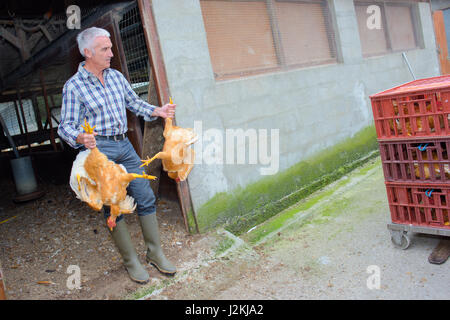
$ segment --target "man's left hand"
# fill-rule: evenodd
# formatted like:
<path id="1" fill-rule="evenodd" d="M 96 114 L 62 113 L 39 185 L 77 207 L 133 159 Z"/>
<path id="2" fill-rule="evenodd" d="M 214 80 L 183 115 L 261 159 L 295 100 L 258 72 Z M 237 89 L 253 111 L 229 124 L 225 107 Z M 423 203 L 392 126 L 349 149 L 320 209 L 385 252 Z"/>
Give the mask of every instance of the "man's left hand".
<path id="1" fill-rule="evenodd" d="M 168 104 L 170 103 L 166 104 L 160 108 L 159 109 L 158 115 L 163 118 L 173 118 L 175 114 L 175 112 L 176 104 Z"/>

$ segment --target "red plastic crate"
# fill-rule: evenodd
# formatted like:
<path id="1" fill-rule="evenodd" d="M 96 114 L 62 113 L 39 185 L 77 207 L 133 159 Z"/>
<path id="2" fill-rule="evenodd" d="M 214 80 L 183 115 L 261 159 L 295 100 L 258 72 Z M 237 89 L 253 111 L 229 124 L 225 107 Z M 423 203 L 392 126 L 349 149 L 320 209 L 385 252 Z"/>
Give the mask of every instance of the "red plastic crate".
<path id="1" fill-rule="evenodd" d="M 448 183 L 450 187 L 450 161 L 449 157 L 450 143 L 450 137 L 448 138 L 396 140 L 379 140 L 380 153 L 385 180 L 390 182 L 429 183 Z"/>
<path id="2" fill-rule="evenodd" d="M 441 186 L 426 184 L 403 184 L 386 182 L 387 196 L 391 214 L 391 218 L 393 223 L 435 228 L 450 229 L 449 217 L 450 209 L 450 185 L 439 185 Z"/>
<path id="3" fill-rule="evenodd" d="M 442 136 L 450 135 L 450 75 L 417 80 L 370 96 L 377 135 L 379 139 L 388 139 L 397 138 L 401 139 L 419 137 Z"/>

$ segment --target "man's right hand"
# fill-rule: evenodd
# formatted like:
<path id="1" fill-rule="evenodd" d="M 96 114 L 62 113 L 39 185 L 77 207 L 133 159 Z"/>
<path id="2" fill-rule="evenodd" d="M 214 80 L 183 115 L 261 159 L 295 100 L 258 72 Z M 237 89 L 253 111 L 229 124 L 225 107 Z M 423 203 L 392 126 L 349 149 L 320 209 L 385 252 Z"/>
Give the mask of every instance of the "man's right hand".
<path id="1" fill-rule="evenodd" d="M 76 141 L 77 143 L 82 144 L 87 148 L 90 149 L 92 149 L 96 147 L 96 141 L 95 136 L 99 133 L 95 132 L 92 134 L 84 133 L 80 133 L 77 138 Z"/>

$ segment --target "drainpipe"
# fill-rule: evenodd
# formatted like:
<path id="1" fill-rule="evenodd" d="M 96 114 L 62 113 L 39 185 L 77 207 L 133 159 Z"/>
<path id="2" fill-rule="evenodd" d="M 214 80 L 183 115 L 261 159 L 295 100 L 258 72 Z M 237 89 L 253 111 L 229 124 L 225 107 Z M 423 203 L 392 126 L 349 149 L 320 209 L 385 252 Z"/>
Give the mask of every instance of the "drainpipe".
<path id="1" fill-rule="evenodd" d="M 410 64 L 407 57 L 405 52 L 402 52 L 402 56 L 405 61 L 412 76 L 415 81 L 416 79 L 416 78 L 413 72 Z"/>

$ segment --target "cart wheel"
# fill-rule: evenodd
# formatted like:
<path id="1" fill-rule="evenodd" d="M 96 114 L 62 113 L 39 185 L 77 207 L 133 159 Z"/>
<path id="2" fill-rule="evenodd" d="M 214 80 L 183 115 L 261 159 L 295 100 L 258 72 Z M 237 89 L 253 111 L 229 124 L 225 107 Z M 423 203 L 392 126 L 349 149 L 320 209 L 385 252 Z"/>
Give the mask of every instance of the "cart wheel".
<path id="1" fill-rule="evenodd" d="M 396 231 L 397 232 L 392 232 L 391 240 L 392 242 L 396 247 L 401 249 L 404 250 L 408 248 L 410 244 L 410 240 L 408 236 L 407 237 L 406 232 Z"/>

